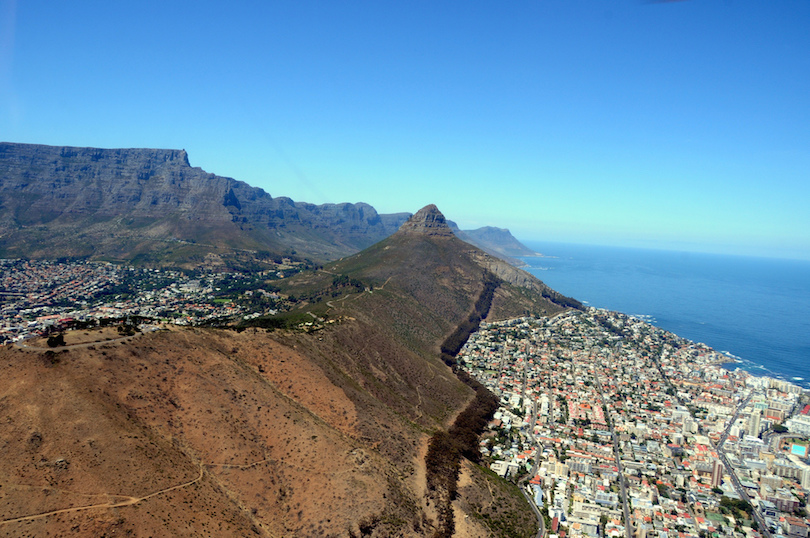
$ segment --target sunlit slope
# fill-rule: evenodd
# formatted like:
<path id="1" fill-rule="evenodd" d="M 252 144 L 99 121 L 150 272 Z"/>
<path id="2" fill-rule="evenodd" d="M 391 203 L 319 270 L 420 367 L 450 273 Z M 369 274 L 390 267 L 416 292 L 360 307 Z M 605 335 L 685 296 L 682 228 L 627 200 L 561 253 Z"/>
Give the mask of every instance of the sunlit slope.
<path id="1" fill-rule="evenodd" d="M 341 530 L 356 528 L 359 517 L 386 513 L 387 498 L 400 500 L 396 467 L 378 455 L 359 433 L 362 419 L 352 401 L 307 359 L 264 335 L 210 330 L 186 330 L 142 335 L 129 342 L 70 349 L 55 354 L 6 348 L 0 350 L 0 366 L 4 380 L 0 394 L 6 425 L 2 432 L 0 536 L 70 535 L 74 536 L 129 535 L 178 536 L 315 535 L 320 529 Z"/>
<path id="2" fill-rule="evenodd" d="M 305 536 L 318 535 L 433 536 L 439 527 L 435 505 L 429 502 L 425 468 L 426 441 L 434 431 L 448 427 L 474 394 L 439 357 L 440 344 L 470 315 L 486 283 L 497 282 L 491 316 L 504 317 L 529 311 L 555 313 L 564 307 L 543 297 L 539 280 L 524 288 L 494 275 L 520 280 L 489 257 L 446 232 L 439 210 L 428 206 L 392 237 L 357 255 L 285 281 L 286 291 L 306 298 L 297 313 L 311 324 L 282 329 L 176 329 L 140 335 L 127 342 L 109 342 L 52 350 L 0 348 L 0 403 L 7 421 L 0 435 L 4 458 L 0 465 L 0 536 L 131 534 L 137 536 Z M 466 535 L 489 535 L 481 519 L 463 517 L 481 510 L 510 522 L 528 506 L 466 463 L 462 485 L 468 502 L 456 502 Z M 524 517 L 526 533 L 532 533 L 531 517 Z"/>

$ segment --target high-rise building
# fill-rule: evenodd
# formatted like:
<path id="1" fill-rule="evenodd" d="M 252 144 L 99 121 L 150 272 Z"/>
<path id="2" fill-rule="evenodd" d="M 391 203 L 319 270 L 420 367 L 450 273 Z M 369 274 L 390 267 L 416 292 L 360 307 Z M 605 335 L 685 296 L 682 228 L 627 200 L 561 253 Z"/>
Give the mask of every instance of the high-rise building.
<path id="1" fill-rule="evenodd" d="M 724 467 L 719 459 L 715 459 L 713 464 L 711 478 L 711 488 L 719 488 L 722 482 L 723 471 Z"/>
<path id="2" fill-rule="evenodd" d="M 760 433 L 761 421 L 761 411 L 755 410 L 751 415 L 749 419 L 748 424 L 749 435 L 756 437 L 758 437 Z"/>
<path id="3" fill-rule="evenodd" d="M 803 467 L 801 473 L 801 485 L 805 490 L 810 489 L 810 467 Z"/>

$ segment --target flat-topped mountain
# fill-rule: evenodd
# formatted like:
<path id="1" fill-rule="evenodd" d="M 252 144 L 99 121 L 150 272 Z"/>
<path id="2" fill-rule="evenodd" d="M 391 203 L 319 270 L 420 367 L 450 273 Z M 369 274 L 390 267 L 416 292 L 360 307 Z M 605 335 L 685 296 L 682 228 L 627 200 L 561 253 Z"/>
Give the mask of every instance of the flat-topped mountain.
<path id="1" fill-rule="evenodd" d="M 117 260 L 154 265 L 196 265 L 204 261 L 224 261 L 238 266 L 252 260 L 294 255 L 322 262 L 352 254 L 390 235 L 412 215 L 408 213 L 380 214 L 366 203 L 312 204 L 272 196 L 241 181 L 211 174 L 191 165 L 185 150 L 149 149 L 109 149 L 49 146 L 32 144 L 0 143 L 0 257 L 53 258 L 65 257 Z M 516 265 L 522 263 L 514 257 L 533 254 L 506 230 L 488 227 L 464 231 L 447 222 L 460 238 Z"/>
<path id="2" fill-rule="evenodd" d="M 298 256 L 323 261 L 354 253 L 393 233 L 410 214 L 379 215 L 373 207 L 365 203 L 313 205 L 270 195 L 241 181 L 211 174 L 190 165 L 187 153 L 181 150 L 76 148 L 0 142 L 0 257 L 82 257 L 173 262 L 201 261 L 206 254 L 234 255 L 246 250 Z"/>

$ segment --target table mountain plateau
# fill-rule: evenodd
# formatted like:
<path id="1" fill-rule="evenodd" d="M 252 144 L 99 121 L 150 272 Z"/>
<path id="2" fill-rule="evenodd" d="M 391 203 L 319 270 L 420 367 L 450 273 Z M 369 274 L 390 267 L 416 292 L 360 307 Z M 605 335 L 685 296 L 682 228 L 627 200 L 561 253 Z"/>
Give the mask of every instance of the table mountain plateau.
<path id="1" fill-rule="evenodd" d="M 0 256 L 10 258 L 85 258 L 114 260 L 151 265 L 176 265 L 190 267 L 224 258 L 227 264 L 237 267 L 248 265 L 253 261 L 292 255 L 321 263 L 354 253 L 390 235 L 410 217 L 410 213 L 380 214 L 366 203 L 312 204 L 272 196 L 239 180 L 213 175 L 190 165 L 185 150 L 77 148 L 0 142 Z M 470 230 L 468 240 L 498 255 L 498 246 Z M 508 238 L 498 237 L 495 242 L 512 245 Z"/>
<path id="2" fill-rule="evenodd" d="M 218 176 L 190 166 L 186 152 L 182 150 L 81 148 L 2 143 L 0 147 L 0 252 L 7 257 L 87 257 L 150 261 L 154 259 L 199 260 L 209 252 L 231 253 L 248 250 L 297 255 L 318 260 L 334 259 L 366 247 L 394 232 L 409 214 L 380 215 L 368 204 L 306 204 L 282 197 L 274 198 L 262 190 L 233 179 Z"/>
<path id="3" fill-rule="evenodd" d="M 0 407 L 5 418 L 0 440 L 4 456 L 0 469 L 0 536 L 534 536 L 537 522 L 518 491 L 462 457 L 445 477 L 438 476 L 428 452 L 429 441 L 475 409 L 481 391 L 453 369 L 453 350 L 479 322 L 527 314 L 550 315 L 579 304 L 552 291 L 536 278 L 456 238 L 435 206 L 427 206 L 411 217 L 397 232 L 354 255 L 283 280 L 284 293 L 298 295 L 299 308 L 276 318 L 257 318 L 248 326 L 225 328 L 169 328 L 119 341 L 103 339 L 94 344 L 52 350 L 6 346 L 0 350 Z M 290 326 L 277 323 L 282 317 L 302 320 Z"/>

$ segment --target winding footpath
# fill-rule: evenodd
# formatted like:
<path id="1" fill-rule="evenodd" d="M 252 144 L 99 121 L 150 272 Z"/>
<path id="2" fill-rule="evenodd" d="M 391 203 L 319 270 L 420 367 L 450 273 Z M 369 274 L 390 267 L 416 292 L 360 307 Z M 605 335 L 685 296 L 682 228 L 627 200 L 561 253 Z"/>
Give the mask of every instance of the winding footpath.
<path id="1" fill-rule="evenodd" d="M 117 502 L 112 502 L 75 507 L 56 510 L 8 519 L 0 521 L 0 525 L 40 519 L 59 514 L 83 511 L 94 509 L 109 509 L 134 505 L 159 495 L 175 490 L 190 486 L 198 482 L 203 478 L 204 472 L 203 466 L 201 464 L 199 475 L 193 480 L 157 491 L 142 497 L 134 497 L 123 495 L 109 494 L 110 497 L 114 497 L 123 498 L 124 500 Z"/>
<path id="2" fill-rule="evenodd" d="M 117 502 L 111 502 L 67 508 L 1 520 L 0 521 L 0 526 L 9 524 L 46 518 L 54 515 L 98 509 L 109 509 L 135 505 L 160 495 L 176 490 L 191 486 L 202 480 L 205 472 L 205 467 L 220 467 L 245 469 L 257 466 L 269 460 L 265 459 L 260 461 L 245 465 L 233 464 L 200 464 L 199 469 L 199 475 L 192 480 L 179 484 L 165 488 L 141 497 L 136 497 L 117 494 L 98 494 L 93 496 L 106 496 L 115 498 L 124 499 Z"/>

